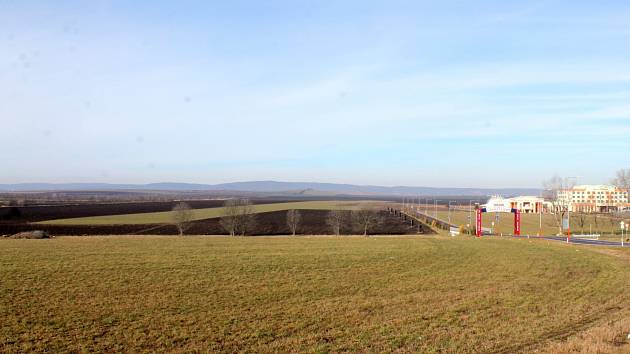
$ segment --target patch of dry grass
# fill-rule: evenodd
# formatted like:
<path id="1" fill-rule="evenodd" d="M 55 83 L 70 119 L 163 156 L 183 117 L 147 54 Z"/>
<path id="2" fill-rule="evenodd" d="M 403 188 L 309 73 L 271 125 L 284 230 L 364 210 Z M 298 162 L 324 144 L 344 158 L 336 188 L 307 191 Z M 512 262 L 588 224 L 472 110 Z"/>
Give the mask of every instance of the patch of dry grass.
<path id="1" fill-rule="evenodd" d="M 619 314 L 615 317 L 622 317 L 614 320 L 608 320 L 604 322 L 568 338 L 568 340 L 552 342 L 536 352 L 541 353 L 567 354 L 572 353 L 626 353 L 630 352 L 630 342 L 627 337 L 630 329 L 630 312 L 623 310 L 623 314 Z"/>
<path id="2" fill-rule="evenodd" d="M 630 353 L 630 309 L 626 300 L 623 296 L 619 301 L 620 310 L 611 314 L 595 323 L 590 327 L 567 338 L 556 340 L 552 340 L 536 352 L 545 353 L 563 354 L 574 353 Z M 630 250 L 626 249 L 613 248 L 598 248 L 591 249 L 592 251 L 613 256 L 621 259 L 626 268 L 630 266 Z"/>
<path id="3" fill-rule="evenodd" d="M 121 351 L 310 352 L 416 352 L 513 352 L 536 347 L 552 339 L 568 337 L 607 318 L 630 299 L 624 288 L 630 279 L 619 258 L 568 245 L 520 240 L 426 237 L 296 237 L 229 238 L 225 237 L 63 237 L 52 240 L 1 240 L 0 251 L 0 352 L 46 351 L 88 351 L 111 352 Z"/>

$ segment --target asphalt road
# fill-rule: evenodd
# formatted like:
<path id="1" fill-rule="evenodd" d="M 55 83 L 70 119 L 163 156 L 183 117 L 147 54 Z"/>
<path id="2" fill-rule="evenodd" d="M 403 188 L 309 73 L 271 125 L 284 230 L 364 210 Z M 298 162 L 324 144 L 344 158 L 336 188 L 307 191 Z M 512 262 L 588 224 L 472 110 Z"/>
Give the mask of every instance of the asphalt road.
<path id="1" fill-rule="evenodd" d="M 597 240 L 576 238 L 572 237 L 569 242 L 576 244 L 596 245 L 603 246 L 612 246 L 621 247 L 621 242 L 619 241 Z M 546 239 L 559 241 L 566 242 L 566 237 L 554 236 L 543 236 L 542 238 Z M 624 242 L 624 247 L 630 247 L 630 245 Z"/>
<path id="2" fill-rule="evenodd" d="M 591 245 L 600 246 L 617 247 L 621 247 L 621 241 L 598 240 L 590 239 L 578 238 L 572 237 L 569 242 L 573 244 Z M 554 236 L 529 236 L 529 238 L 535 239 L 544 239 L 562 242 L 566 242 L 566 237 Z M 524 238 L 528 238 L 528 236 L 524 235 L 518 236 L 508 235 L 503 237 Z M 624 247 L 630 248 L 630 242 L 624 242 Z M 497 237 L 499 236 L 493 235 L 484 235 L 481 237 Z"/>

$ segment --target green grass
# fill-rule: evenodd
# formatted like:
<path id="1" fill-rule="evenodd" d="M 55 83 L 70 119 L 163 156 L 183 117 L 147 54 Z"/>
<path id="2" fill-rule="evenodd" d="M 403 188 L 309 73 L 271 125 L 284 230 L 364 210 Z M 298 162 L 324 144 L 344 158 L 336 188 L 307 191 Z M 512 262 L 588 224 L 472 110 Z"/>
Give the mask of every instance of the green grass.
<path id="1" fill-rule="evenodd" d="M 37 223 L 41 224 L 74 225 L 104 225 L 127 224 L 153 224 L 172 223 L 172 212 L 168 211 L 166 212 L 158 212 L 114 215 L 61 219 L 49 220 Z M 327 210 L 336 208 L 343 209 L 355 209 L 367 203 L 377 203 L 379 202 L 357 201 L 307 201 L 301 202 L 275 203 L 254 205 L 255 213 L 279 211 L 294 209 L 302 209 Z M 193 220 L 199 220 L 224 216 L 224 208 L 219 207 L 215 208 L 193 209 Z"/>
<path id="2" fill-rule="evenodd" d="M 630 303 L 627 287 L 630 277 L 620 259 L 574 246 L 544 241 L 430 237 L 309 237 L 268 237 L 246 238 L 210 237 L 66 237 L 50 240 L 0 240 L 0 352 L 81 352 L 205 351 L 218 352 L 438 352 L 519 352 L 543 344 L 545 340 L 575 333 Z"/>

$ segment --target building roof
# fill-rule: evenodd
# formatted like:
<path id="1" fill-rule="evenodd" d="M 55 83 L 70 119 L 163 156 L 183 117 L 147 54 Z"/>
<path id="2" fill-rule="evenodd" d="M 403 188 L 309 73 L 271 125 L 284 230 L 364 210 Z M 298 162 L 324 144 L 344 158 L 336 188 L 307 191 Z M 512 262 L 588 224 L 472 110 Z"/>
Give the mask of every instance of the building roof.
<path id="1" fill-rule="evenodd" d="M 516 200 L 514 201 L 521 200 L 525 200 L 534 199 L 541 200 L 544 198 L 537 196 L 515 196 L 517 197 L 508 198 L 511 200 Z"/>
<path id="2" fill-rule="evenodd" d="M 577 185 L 572 188 L 572 189 L 576 189 L 591 190 L 595 189 L 604 190 L 613 190 L 618 188 L 612 185 Z"/>

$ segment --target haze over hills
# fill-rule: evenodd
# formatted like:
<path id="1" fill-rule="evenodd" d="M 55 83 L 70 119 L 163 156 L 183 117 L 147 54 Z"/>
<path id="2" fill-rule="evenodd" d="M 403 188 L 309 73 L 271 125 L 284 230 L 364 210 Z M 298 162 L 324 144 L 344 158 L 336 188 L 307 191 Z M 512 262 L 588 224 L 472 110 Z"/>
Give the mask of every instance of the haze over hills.
<path id="1" fill-rule="evenodd" d="M 442 188 L 430 187 L 396 186 L 391 187 L 385 186 L 361 185 L 329 183 L 305 182 L 254 181 L 217 184 L 174 183 L 170 182 L 143 184 L 78 183 L 57 184 L 51 183 L 34 183 L 0 184 L 0 190 L 20 192 L 31 191 L 98 191 L 121 190 L 164 191 L 224 191 L 245 192 L 314 195 L 354 195 L 377 196 L 400 196 L 404 195 L 415 196 L 430 196 L 434 195 L 449 196 L 463 195 L 472 196 L 501 195 L 505 196 L 522 195 L 536 195 L 540 194 L 540 189 L 530 188 Z"/>

